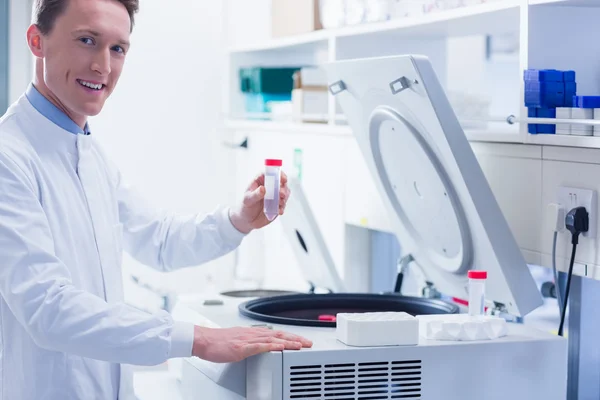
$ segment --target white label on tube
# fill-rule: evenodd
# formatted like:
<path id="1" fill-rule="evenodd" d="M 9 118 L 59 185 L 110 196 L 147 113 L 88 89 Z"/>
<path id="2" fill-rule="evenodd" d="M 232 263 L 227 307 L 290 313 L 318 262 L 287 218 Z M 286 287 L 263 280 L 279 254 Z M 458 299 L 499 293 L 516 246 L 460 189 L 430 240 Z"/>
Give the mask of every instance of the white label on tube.
<path id="1" fill-rule="evenodd" d="M 266 175 L 268 176 L 265 176 L 265 186 L 266 192 L 265 199 L 269 200 L 273 200 L 275 195 L 274 191 L 275 187 L 275 176 L 270 175 Z"/>

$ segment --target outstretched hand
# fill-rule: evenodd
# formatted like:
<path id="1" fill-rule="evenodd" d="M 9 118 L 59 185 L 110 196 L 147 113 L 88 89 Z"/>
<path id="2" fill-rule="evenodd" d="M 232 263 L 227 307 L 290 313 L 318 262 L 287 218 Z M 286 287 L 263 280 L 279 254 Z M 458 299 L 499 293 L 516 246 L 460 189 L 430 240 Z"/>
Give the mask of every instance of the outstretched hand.
<path id="1" fill-rule="evenodd" d="M 262 228 L 272 222 L 265 215 L 263 211 L 264 207 L 264 199 L 266 194 L 264 174 L 261 174 L 250 184 L 246 190 L 242 204 L 236 209 L 230 210 L 230 218 L 233 225 L 242 233 L 248 233 L 253 230 Z M 288 180 L 287 175 L 281 170 L 281 175 L 279 197 L 279 215 L 283 215 L 288 200 L 291 193 L 287 184 Z"/>
<path id="2" fill-rule="evenodd" d="M 299 336 L 280 331 L 276 331 L 265 328 L 244 328 L 240 327 L 223 329 L 215 329 L 196 326 L 194 334 L 193 355 L 205 360 L 217 363 L 237 362 L 255 355 L 272 351 L 299 350 L 304 347 L 312 347 L 312 342 Z"/>

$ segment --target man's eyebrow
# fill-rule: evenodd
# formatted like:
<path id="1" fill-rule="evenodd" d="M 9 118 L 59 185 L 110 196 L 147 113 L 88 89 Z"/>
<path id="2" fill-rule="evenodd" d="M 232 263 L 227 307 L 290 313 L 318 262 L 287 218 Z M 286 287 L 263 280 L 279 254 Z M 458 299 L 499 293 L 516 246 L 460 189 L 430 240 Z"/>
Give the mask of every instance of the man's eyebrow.
<path id="1" fill-rule="evenodd" d="M 102 36 L 99 32 L 88 29 L 80 29 L 73 32 L 76 34 L 81 34 L 85 33 L 93 35 L 98 37 Z"/>
<path id="2" fill-rule="evenodd" d="M 88 29 L 81 29 L 74 31 L 74 34 L 89 34 L 93 36 L 100 37 L 102 37 L 102 34 L 96 31 Z M 130 42 L 124 39 L 119 39 L 118 42 L 121 45 L 129 46 Z"/>

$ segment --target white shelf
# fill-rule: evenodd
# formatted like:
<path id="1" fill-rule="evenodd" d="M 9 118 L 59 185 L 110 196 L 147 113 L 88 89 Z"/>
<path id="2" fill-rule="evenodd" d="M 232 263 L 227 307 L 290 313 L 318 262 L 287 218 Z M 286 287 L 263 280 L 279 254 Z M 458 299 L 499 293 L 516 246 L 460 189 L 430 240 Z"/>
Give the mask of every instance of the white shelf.
<path id="1" fill-rule="evenodd" d="M 388 34 L 413 38 L 444 37 L 513 32 L 518 31 L 519 27 L 520 6 L 518 0 L 499 0 L 494 2 L 432 13 L 417 17 L 397 19 L 383 22 L 362 24 L 334 29 L 316 31 L 296 36 L 274 39 L 261 43 L 230 48 L 229 52 L 233 54 L 240 53 L 246 53 L 297 50 L 301 48 L 307 48 L 327 45 L 330 39 L 336 39 L 349 38 L 368 35 Z"/>
<path id="2" fill-rule="evenodd" d="M 282 38 L 272 39 L 266 42 L 256 44 L 233 47 L 229 49 L 229 53 L 247 53 L 273 51 L 290 50 L 297 50 L 303 48 L 307 48 L 327 45 L 328 40 L 331 36 L 330 32 L 324 30 L 320 30 L 304 34 Z"/>
<path id="3" fill-rule="evenodd" d="M 533 6 L 542 5 L 555 5 L 562 6 L 583 7 L 600 7 L 600 1 L 596 0 L 529 0 L 529 4 Z"/>
<path id="4" fill-rule="evenodd" d="M 305 123 L 263 120 L 228 119 L 225 122 L 225 128 L 236 131 L 255 131 L 285 133 L 313 134 L 341 136 L 352 136 L 352 131 L 350 127 L 345 125 L 334 125 L 322 123 Z M 521 143 L 523 142 L 521 135 L 517 132 L 513 131 L 504 131 L 496 129 L 464 129 L 465 135 L 469 141 L 484 142 Z"/>
<path id="5" fill-rule="evenodd" d="M 469 141 L 476 142 L 487 142 L 510 143 L 523 143 L 523 138 L 518 131 L 504 131 L 496 129 L 479 130 L 465 129 L 465 135 Z"/>
<path id="6" fill-rule="evenodd" d="M 334 36 L 340 38 L 373 34 L 390 33 L 413 38 L 418 37 L 444 37 L 513 32 L 518 31 L 519 27 L 520 5 L 516 0 L 500 0 L 495 2 L 443 11 L 435 12 L 418 17 L 391 20 L 389 21 L 341 28 L 332 32 Z"/>
<path id="7" fill-rule="evenodd" d="M 527 143 L 534 144 L 553 146 L 582 147 L 587 148 L 600 148 L 600 137 L 588 136 L 565 135 L 549 134 L 539 134 L 535 135 L 528 135 Z"/>
<path id="8" fill-rule="evenodd" d="M 278 121 L 258 120 L 228 119 L 224 121 L 227 129 L 238 131 L 257 131 L 268 132 L 287 133 L 328 135 L 341 136 L 352 136 L 352 131 L 348 126 L 338 125 L 334 125 L 323 123 L 305 123 Z"/>

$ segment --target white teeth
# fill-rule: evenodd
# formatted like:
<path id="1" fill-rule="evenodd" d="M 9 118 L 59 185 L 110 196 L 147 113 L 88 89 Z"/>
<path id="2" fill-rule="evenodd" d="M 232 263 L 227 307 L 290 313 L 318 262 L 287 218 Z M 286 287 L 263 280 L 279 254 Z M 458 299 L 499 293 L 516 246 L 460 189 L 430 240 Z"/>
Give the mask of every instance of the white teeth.
<path id="1" fill-rule="evenodd" d="M 88 82 L 80 80 L 79 81 L 80 83 L 85 86 L 96 90 L 100 90 L 103 86 L 102 84 L 95 84 Z"/>

